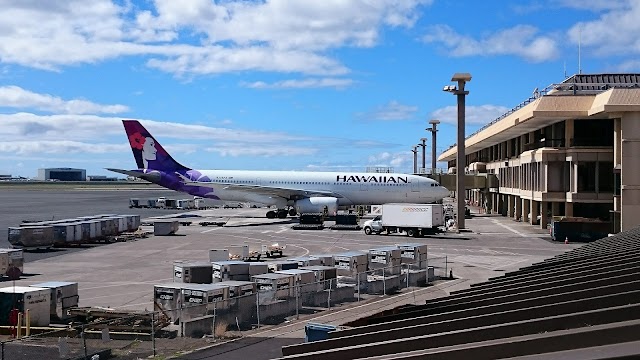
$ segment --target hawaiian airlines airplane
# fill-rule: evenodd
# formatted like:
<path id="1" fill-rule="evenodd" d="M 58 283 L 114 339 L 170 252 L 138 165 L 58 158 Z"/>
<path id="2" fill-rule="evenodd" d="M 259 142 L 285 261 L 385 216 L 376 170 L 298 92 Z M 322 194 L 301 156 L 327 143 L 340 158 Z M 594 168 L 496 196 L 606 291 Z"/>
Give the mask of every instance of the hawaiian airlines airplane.
<path id="1" fill-rule="evenodd" d="M 335 215 L 339 206 L 384 204 L 385 203 L 431 203 L 438 202 L 449 195 L 449 191 L 430 178 L 414 175 L 395 173 L 310 172 L 302 171 L 192 170 L 175 161 L 147 130 L 137 120 L 123 120 L 124 127 L 130 143 L 138 168 L 134 170 L 106 169 L 119 173 L 143 179 L 167 188 L 197 196 L 226 201 L 253 202 L 276 206 L 276 210 L 271 210 L 265 215 L 269 218 L 284 218 L 288 215 L 294 216 L 298 213 L 325 212 Z"/>

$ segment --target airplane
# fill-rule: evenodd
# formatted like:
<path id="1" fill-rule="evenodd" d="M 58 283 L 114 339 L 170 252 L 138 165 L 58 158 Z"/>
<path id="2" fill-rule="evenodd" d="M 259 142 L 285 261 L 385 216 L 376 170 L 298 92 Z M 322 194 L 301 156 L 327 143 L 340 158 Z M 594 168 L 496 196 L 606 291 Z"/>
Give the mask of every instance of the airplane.
<path id="1" fill-rule="evenodd" d="M 432 203 L 439 202 L 450 194 L 447 189 L 434 180 L 423 176 L 397 173 L 335 172 L 223 170 L 195 170 L 178 163 L 146 129 L 136 120 L 123 120 L 123 124 L 137 164 L 138 169 L 128 170 L 107 168 L 107 170 L 143 179 L 169 189 L 201 197 L 226 201 L 251 202 L 274 206 L 276 210 L 269 210 L 266 214 L 267 218 L 283 218 L 301 213 L 324 213 L 335 215 L 339 207 L 354 205 L 369 205 L 389 203 Z"/>

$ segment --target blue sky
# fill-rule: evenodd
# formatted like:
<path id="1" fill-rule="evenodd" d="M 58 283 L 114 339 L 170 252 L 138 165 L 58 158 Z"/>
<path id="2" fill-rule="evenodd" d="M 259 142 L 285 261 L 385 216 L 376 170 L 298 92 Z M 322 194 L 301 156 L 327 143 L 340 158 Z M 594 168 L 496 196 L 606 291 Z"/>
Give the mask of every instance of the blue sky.
<path id="1" fill-rule="evenodd" d="M 390 166 L 400 173 L 413 171 L 412 147 L 427 136 L 427 168 L 430 160 L 430 134 L 424 130 L 430 119 L 439 119 L 438 154 L 455 142 L 456 98 L 442 89 L 456 72 L 470 72 L 473 78 L 467 86 L 467 135 L 529 97 L 535 88 L 543 88 L 578 72 L 578 43 L 582 73 L 640 72 L 640 1 L 591 0 L 519 1 L 360 0 L 287 1 L 135 0 L 90 0 L 44 1 L 0 0 L 0 139 L 0 173 L 34 177 L 40 167 L 84 167 L 88 174 L 109 175 L 104 167 L 136 168 L 120 120 L 139 119 L 177 160 L 190 167 L 205 169 L 303 170 L 324 171 L 363 171 L 369 166 Z"/>

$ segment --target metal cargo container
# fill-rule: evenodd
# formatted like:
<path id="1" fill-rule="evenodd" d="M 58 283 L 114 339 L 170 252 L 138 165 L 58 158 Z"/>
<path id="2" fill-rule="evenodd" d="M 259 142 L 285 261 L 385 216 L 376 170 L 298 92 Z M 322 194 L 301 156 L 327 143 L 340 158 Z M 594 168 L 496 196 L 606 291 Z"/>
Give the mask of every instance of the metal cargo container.
<path id="1" fill-rule="evenodd" d="M 88 221 L 82 221 L 81 223 L 80 221 L 81 229 L 81 238 L 80 242 L 84 243 L 89 241 L 90 239 L 91 241 L 91 223 Z M 95 232 L 95 227 L 94 230 Z"/>
<path id="2" fill-rule="evenodd" d="M 126 224 L 126 231 L 132 232 L 137 230 L 140 225 L 140 215 L 118 215 L 123 218 Z"/>
<path id="3" fill-rule="evenodd" d="M 367 271 L 368 261 L 368 254 L 356 251 L 352 252 L 348 252 L 334 255 L 334 265 L 337 270 L 337 275 L 342 276 L 354 276 L 357 274 L 365 273 Z"/>
<path id="4" fill-rule="evenodd" d="M 175 220 L 155 220 L 154 223 L 154 235 L 158 236 L 171 235 L 176 233 L 179 228 L 179 221 Z"/>
<path id="5" fill-rule="evenodd" d="M 118 219 L 118 233 L 122 233 L 127 231 L 127 220 L 124 216 L 118 215 L 119 216 L 114 217 Z"/>
<path id="6" fill-rule="evenodd" d="M 75 237 L 75 225 L 68 223 L 64 223 L 62 224 L 58 224 L 52 225 L 54 230 L 54 243 L 57 245 L 64 245 L 68 243 L 73 242 Z"/>
<path id="7" fill-rule="evenodd" d="M 68 223 L 68 225 L 73 226 L 74 231 L 73 234 L 74 234 L 73 239 L 70 243 L 81 243 L 83 238 L 82 223 L 78 222 L 74 222 L 72 223 Z"/>
<path id="8" fill-rule="evenodd" d="M 219 283 L 229 287 L 229 298 L 234 298 L 247 295 L 257 293 L 257 283 L 250 281 L 241 281 L 229 280 L 231 281 L 226 281 Z"/>
<path id="9" fill-rule="evenodd" d="M 175 282 L 189 283 L 210 284 L 212 281 L 212 265 L 210 262 L 194 261 L 174 261 L 173 271 L 174 275 L 173 280 Z"/>
<path id="10" fill-rule="evenodd" d="M 294 276 L 289 274 L 267 273 L 269 274 L 264 274 L 252 276 L 252 281 L 256 283 L 259 296 L 259 301 L 263 303 L 277 300 L 290 298 L 293 294 Z"/>
<path id="11" fill-rule="evenodd" d="M 0 253 L 8 253 L 8 267 L 13 267 L 17 268 L 20 272 L 21 275 L 24 270 L 24 253 L 22 249 L 0 249 Z"/>
<path id="12" fill-rule="evenodd" d="M 102 232 L 104 236 L 114 236 L 118 234 L 118 218 L 114 217 L 108 217 L 102 219 L 104 228 Z"/>
<path id="13" fill-rule="evenodd" d="M 319 258 L 311 256 L 304 256 L 302 257 L 290 258 L 286 260 L 289 261 L 298 263 L 298 267 L 311 266 L 315 266 L 322 265 L 322 260 Z"/>
<path id="14" fill-rule="evenodd" d="M 52 319 L 61 320 L 65 320 L 70 317 L 67 313 L 67 310 L 73 307 L 77 307 L 79 298 L 78 293 L 78 282 L 63 282 L 51 281 L 53 282 L 48 282 L 31 285 L 29 287 L 43 288 L 50 289 L 50 314 Z"/>
<path id="15" fill-rule="evenodd" d="M 98 235 L 98 232 L 99 222 L 98 222 L 94 220 L 86 220 L 88 221 L 84 221 L 89 224 L 89 240 L 93 240 L 97 239 Z"/>
<path id="16" fill-rule="evenodd" d="M 319 255 L 310 255 L 310 257 L 319 258 L 321 262 L 322 263 L 318 265 L 327 266 L 334 266 L 334 255 L 332 254 L 323 254 Z M 315 265 L 311 265 L 309 266 L 313 266 Z"/>
<path id="17" fill-rule="evenodd" d="M 210 249 L 209 252 L 209 261 L 211 262 L 224 261 L 228 261 L 229 259 L 229 250 L 227 249 Z"/>
<path id="18" fill-rule="evenodd" d="M 8 227 L 8 241 L 12 246 L 20 248 L 48 248 L 54 245 L 54 232 L 52 226 L 32 226 L 30 227 Z"/>
<path id="19" fill-rule="evenodd" d="M 250 276 L 268 273 L 269 271 L 268 265 L 267 263 L 255 262 L 250 262 L 249 265 L 249 274 Z"/>
<path id="20" fill-rule="evenodd" d="M 284 270 L 275 272 L 275 274 L 283 274 L 290 275 L 294 276 L 294 287 L 299 289 L 299 293 L 303 293 L 318 292 L 324 290 L 324 284 L 316 281 L 314 272 L 310 270 L 298 269 L 293 269 L 289 270 Z M 292 294 L 295 295 L 295 292 Z"/>
<path id="21" fill-rule="evenodd" d="M 28 309 L 30 314 L 30 326 L 50 326 L 50 289 L 32 287 L 16 286 L 9 286 L 11 287 L 0 288 L 0 324 L 5 326 L 10 325 L 8 319 L 9 314 L 12 308 L 16 308 L 23 313 Z"/>
<path id="22" fill-rule="evenodd" d="M 1 277 L 8 274 L 8 272 L 10 265 L 9 253 L 5 252 L 0 252 L 0 277 Z M 14 276 L 16 275 L 15 273 Z"/>
<path id="23" fill-rule="evenodd" d="M 397 246 L 401 251 L 401 262 L 403 263 L 410 264 L 410 268 L 419 269 L 425 269 L 427 265 L 427 245 L 418 243 L 408 243 L 406 244 L 397 244 Z"/>
<path id="24" fill-rule="evenodd" d="M 336 283 L 335 279 L 337 279 L 337 269 L 332 266 L 311 266 L 307 267 L 300 268 L 304 270 L 309 270 L 314 272 L 316 282 L 323 282 L 323 289 L 335 288 L 335 283 Z"/>
<path id="25" fill-rule="evenodd" d="M 179 321 L 181 316 L 180 310 L 182 306 L 182 287 L 186 284 L 174 283 L 168 284 L 160 284 L 154 286 L 154 301 L 159 304 L 164 311 L 169 316 L 172 323 L 175 323 Z"/>
<path id="26" fill-rule="evenodd" d="M 299 267 L 297 262 L 293 262 L 285 260 L 280 260 L 282 261 L 271 261 L 267 263 L 268 265 L 269 273 L 273 273 L 277 271 L 285 270 L 296 269 Z"/>
<path id="27" fill-rule="evenodd" d="M 401 250 L 396 246 L 390 246 L 388 247 L 382 247 L 369 250 L 368 258 L 369 264 L 368 263 L 369 270 L 377 270 L 378 275 L 396 275 L 401 273 Z"/>
<path id="28" fill-rule="evenodd" d="M 226 308 L 228 304 L 226 300 L 229 300 L 229 287 L 221 283 L 217 283 L 215 284 L 185 284 L 182 289 L 182 300 L 184 305 L 183 314 L 184 320 L 200 317 L 213 313 L 214 309 L 221 309 Z"/>
<path id="29" fill-rule="evenodd" d="M 227 260 L 229 261 L 220 261 L 211 263 L 212 267 L 212 272 L 213 282 L 217 282 L 229 280 L 249 281 L 249 263 L 241 261 Z"/>

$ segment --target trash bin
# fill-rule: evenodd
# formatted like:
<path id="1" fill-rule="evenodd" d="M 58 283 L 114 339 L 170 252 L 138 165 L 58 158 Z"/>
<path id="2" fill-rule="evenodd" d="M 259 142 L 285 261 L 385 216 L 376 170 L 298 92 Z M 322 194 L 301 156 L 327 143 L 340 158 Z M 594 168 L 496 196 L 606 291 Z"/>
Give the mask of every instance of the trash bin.
<path id="1" fill-rule="evenodd" d="M 337 326 L 325 324 L 311 323 L 307 323 L 305 326 L 305 342 L 310 342 L 328 339 L 328 333 L 337 329 Z"/>

